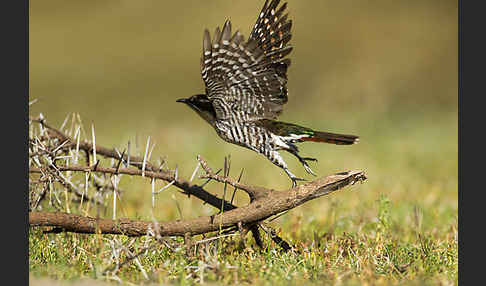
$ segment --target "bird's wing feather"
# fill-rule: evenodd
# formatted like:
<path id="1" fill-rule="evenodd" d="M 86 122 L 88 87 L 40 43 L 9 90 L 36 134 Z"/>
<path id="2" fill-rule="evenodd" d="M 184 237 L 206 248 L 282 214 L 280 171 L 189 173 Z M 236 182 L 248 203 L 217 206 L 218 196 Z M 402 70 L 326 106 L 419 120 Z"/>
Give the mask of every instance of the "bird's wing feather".
<path id="1" fill-rule="evenodd" d="M 264 118 L 274 119 L 282 112 L 283 106 L 287 101 L 287 69 L 291 61 L 286 57 L 293 48 L 287 44 L 291 37 L 290 31 L 291 23 L 283 13 L 286 7 L 286 3 L 276 10 L 280 0 L 272 0 L 271 4 L 265 3 L 249 38 L 246 42 L 239 31 L 232 34 L 230 21 L 226 21 L 222 30 L 217 28 L 211 41 L 209 32 L 205 30 L 203 40 L 203 54 L 201 60 L 201 74 L 206 86 L 206 93 L 217 111 L 217 118 L 222 119 L 232 112 L 236 112 L 246 120 L 256 120 Z"/>

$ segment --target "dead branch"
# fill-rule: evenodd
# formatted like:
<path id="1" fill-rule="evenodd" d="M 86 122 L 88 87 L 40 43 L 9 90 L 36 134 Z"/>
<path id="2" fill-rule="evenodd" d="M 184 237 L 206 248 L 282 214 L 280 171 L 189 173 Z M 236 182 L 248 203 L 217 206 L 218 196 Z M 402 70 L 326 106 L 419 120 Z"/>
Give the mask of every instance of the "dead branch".
<path id="1" fill-rule="evenodd" d="M 225 211 L 231 210 L 237 208 L 232 204 L 208 192 L 201 186 L 192 183 L 183 179 L 176 178 L 175 173 L 164 170 L 160 167 L 158 168 L 149 162 L 145 162 L 145 169 L 136 175 L 144 174 L 148 171 L 153 171 L 157 173 L 158 178 L 170 183 L 179 188 L 184 194 L 191 195 L 218 209 Z M 45 119 L 41 118 L 34 118 L 30 117 L 29 120 L 33 122 L 38 122 L 45 128 L 46 128 L 49 135 L 60 140 L 61 142 L 65 142 L 63 148 L 67 149 L 75 146 L 80 150 L 84 150 L 88 156 L 92 152 L 93 148 L 97 150 L 97 154 L 110 158 L 120 159 L 118 152 L 114 149 L 107 148 L 99 145 L 95 145 L 90 142 L 77 140 L 66 135 L 62 132 L 48 125 Z M 137 156 L 130 156 L 129 149 L 127 154 L 122 154 L 121 157 L 127 164 L 142 170 L 144 159 Z M 249 225 L 251 226 L 246 226 L 251 232 L 257 244 L 263 248 L 263 243 L 261 240 L 258 230 L 258 225 Z M 91 167 L 95 172 L 99 164 L 97 164 Z M 136 174 L 128 174 L 132 176 Z"/>
<path id="2" fill-rule="evenodd" d="M 349 171 L 328 176 L 296 187 L 286 191 L 269 190 L 266 196 L 256 199 L 247 206 L 239 207 L 214 216 L 207 216 L 186 220 L 167 222 L 158 222 L 158 229 L 161 236 L 183 236 L 187 233 L 194 235 L 211 232 L 230 227 L 237 226 L 239 222 L 249 225 L 262 221 L 269 217 L 298 206 L 308 201 L 325 195 L 359 181 L 363 181 L 367 178 L 362 171 Z M 52 226 L 62 228 L 67 232 L 86 233 L 123 234 L 129 236 L 141 236 L 146 234 L 149 228 L 156 228 L 153 222 L 124 219 L 115 220 L 80 216 L 66 213 L 30 212 L 29 217 L 29 225 L 34 226 Z"/>
<path id="3" fill-rule="evenodd" d="M 237 207 L 230 203 L 221 199 L 206 191 L 198 185 L 185 180 L 181 178 L 176 178 L 174 172 L 159 169 L 149 162 L 146 162 L 144 176 L 152 178 L 161 179 L 169 183 L 174 181 L 173 185 L 181 189 L 184 194 L 192 195 L 214 207 L 220 209 L 223 204 L 223 211 L 231 210 Z M 122 157 L 125 162 L 129 162 L 132 166 L 136 167 L 140 170 L 126 169 L 121 169 L 114 173 L 114 168 L 102 168 L 97 165 L 89 166 L 70 166 L 66 167 L 58 166 L 57 169 L 69 171 L 71 167 L 73 171 L 89 171 L 94 172 L 98 170 L 113 174 L 124 174 L 141 176 L 142 172 L 142 168 L 143 158 L 127 154 Z M 47 124 L 45 120 L 36 118 L 30 118 L 31 121 L 41 123 L 48 131 L 51 135 L 57 138 L 62 142 L 69 142 L 62 147 L 66 148 L 73 147 L 78 142 L 56 129 Z M 97 145 L 95 147 L 97 154 L 110 158 L 119 159 L 119 155 L 116 150 Z M 93 149 L 93 143 L 86 141 L 79 141 L 79 149 L 91 153 Z M 38 168 L 31 168 L 29 172 L 38 172 Z"/>
<path id="4" fill-rule="evenodd" d="M 238 189 L 245 191 L 249 195 L 251 202 L 255 199 L 263 197 L 268 194 L 269 190 L 265 188 L 256 186 L 247 186 L 236 181 L 229 177 L 219 175 L 213 172 L 213 171 L 208 165 L 206 161 L 200 156 L 198 156 L 198 160 L 205 171 L 207 175 L 205 175 L 200 178 L 205 178 L 212 179 L 221 183 L 227 183 Z"/>

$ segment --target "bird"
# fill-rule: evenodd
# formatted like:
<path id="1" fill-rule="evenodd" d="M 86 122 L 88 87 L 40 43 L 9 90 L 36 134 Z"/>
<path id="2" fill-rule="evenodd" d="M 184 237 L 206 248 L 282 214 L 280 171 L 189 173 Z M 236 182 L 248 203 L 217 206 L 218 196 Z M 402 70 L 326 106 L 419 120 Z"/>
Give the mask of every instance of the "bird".
<path id="1" fill-rule="evenodd" d="M 287 2 L 279 6 L 281 0 L 266 0 L 247 40 L 238 30 L 233 33 L 230 19 L 226 20 L 222 28 L 217 27 L 212 38 L 207 28 L 203 32 L 203 50 L 200 63 L 201 75 L 205 85 L 205 93 L 175 100 L 187 105 L 214 128 L 216 132 L 224 141 L 244 147 L 263 155 L 271 162 L 285 171 L 292 182 L 292 187 L 296 186 L 298 181 L 306 181 L 292 173 L 278 151 L 285 151 L 295 156 L 303 166 L 306 172 L 316 176 L 307 162 L 313 161 L 317 162 L 316 158 L 301 157 L 296 143 L 307 142 L 321 142 L 339 145 L 350 145 L 359 142 L 359 136 L 319 131 L 291 123 L 277 121 L 277 117 L 282 113 L 284 105 L 288 102 L 287 73 L 291 60 L 287 57 L 294 48 L 290 45 L 292 21 L 286 12 Z"/>

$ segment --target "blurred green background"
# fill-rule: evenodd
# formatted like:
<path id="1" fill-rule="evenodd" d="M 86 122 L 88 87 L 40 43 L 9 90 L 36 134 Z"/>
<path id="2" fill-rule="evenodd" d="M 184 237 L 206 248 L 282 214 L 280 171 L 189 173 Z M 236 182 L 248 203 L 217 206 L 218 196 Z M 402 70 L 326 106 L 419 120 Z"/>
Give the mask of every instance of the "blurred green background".
<path id="1" fill-rule="evenodd" d="M 424 212 L 424 229 L 431 231 L 457 224 L 457 76 L 457 12 L 457 1 L 446 0 L 374 1 L 289 1 L 288 10 L 293 21 L 292 64 L 288 73 L 289 100 L 280 119 L 321 130 L 360 135 L 359 145 L 344 146 L 310 143 L 300 144 L 303 156 L 315 157 L 320 161 L 312 167 L 320 176 L 351 169 L 363 169 L 369 176 L 368 182 L 305 204 L 279 219 L 282 227 L 296 232 L 295 224 L 317 222 L 317 229 L 336 228 L 356 231 L 362 223 L 373 220 L 377 213 L 376 201 L 382 193 L 390 199 L 396 224 L 409 224 L 415 206 Z M 59 127 L 67 116 L 74 112 L 80 114 L 90 139 L 90 127 L 94 124 L 97 144 L 124 149 L 128 140 L 143 154 L 148 135 L 156 144 L 151 158 L 167 157 L 171 169 L 178 165 L 180 176 L 190 177 L 196 165 L 196 155 L 201 154 L 215 168 L 222 167 L 224 156 L 231 154 L 232 174 L 235 178 L 244 167 L 243 183 L 282 189 L 290 187 L 290 182 L 283 171 L 252 151 L 223 142 L 210 127 L 191 110 L 174 100 L 204 91 L 199 65 L 204 27 L 213 30 L 228 18 L 245 36 L 249 34 L 264 1 L 187 0 L 183 1 L 87 1 L 33 0 L 30 5 L 30 100 L 38 99 L 30 108 L 30 115 L 44 114 L 52 125 Z M 196 199 L 180 196 L 171 188 L 158 196 L 155 217 L 166 220 L 180 217 L 172 194 L 180 204 L 184 218 L 215 212 L 210 207 L 201 205 Z M 150 182 L 123 177 L 121 182 L 126 191 L 121 216 L 150 218 Z M 312 179 L 292 156 L 282 154 L 296 175 Z M 221 194 L 221 186 L 211 182 L 207 190 Z M 237 204 L 245 203 L 245 196 L 238 196 Z"/>

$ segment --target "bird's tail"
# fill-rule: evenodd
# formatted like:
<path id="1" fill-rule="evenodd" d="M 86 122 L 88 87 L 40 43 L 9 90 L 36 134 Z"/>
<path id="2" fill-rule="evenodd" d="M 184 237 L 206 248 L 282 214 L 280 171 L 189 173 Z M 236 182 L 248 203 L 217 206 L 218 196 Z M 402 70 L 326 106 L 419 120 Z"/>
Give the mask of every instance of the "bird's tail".
<path id="1" fill-rule="evenodd" d="M 359 142 L 359 137 L 357 136 L 351 135 L 339 134 L 327 132 L 313 131 L 311 136 L 302 138 L 300 139 L 304 141 L 322 142 L 339 145 L 348 145 L 355 144 Z"/>
<path id="2" fill-rule="evenodd" d="M 327 132 L 315 131 L 309 128 L 289 123 L 266 119 L 263 119 L 255 122 L 256 124 L 265 128 L 275 134 L 281 136 L 292 136 L 290 137 L 298 136 L 300 141 L 305 141 L 322 142 L 339 145 L 349 145 L 353 144 L 358 143 L 360 137 L 352 135 L 339 134 Z"/>

